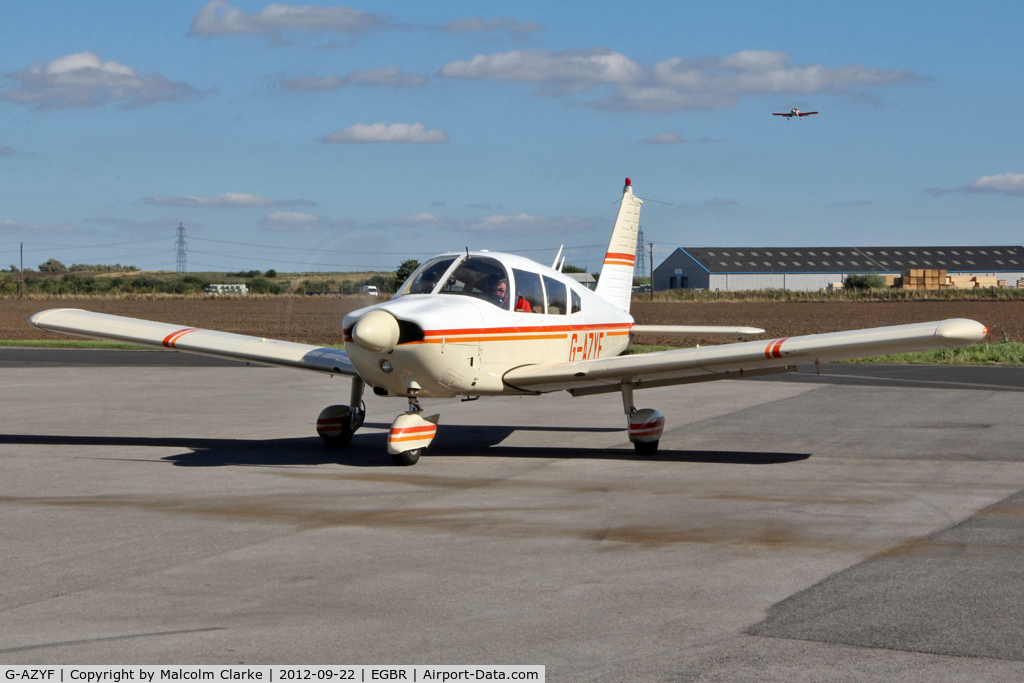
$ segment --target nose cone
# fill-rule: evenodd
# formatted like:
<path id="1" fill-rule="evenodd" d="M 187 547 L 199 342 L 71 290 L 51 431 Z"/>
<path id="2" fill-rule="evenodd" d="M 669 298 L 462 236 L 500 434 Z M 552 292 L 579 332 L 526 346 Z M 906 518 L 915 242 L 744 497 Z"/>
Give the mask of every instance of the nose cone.
<path id="1" fill-rule="evenodd" d="M 377 309 L 370 312 L 358 320 L 351 332 L 352 339 L 361 348 L 374 353 L 386 353 L 392 350 L 399 340 L 400 330 L 398 322 L 394 316 L 384 310 Z"/>
<path id="2" fill-rule="evenodd" d="M 935 334 L 948 347 L 954 348 L 966 346 L 981 341 L 988 333 L 988 329 L 980 323 L 969 319 L 950 319 L 940 323 Z"/>

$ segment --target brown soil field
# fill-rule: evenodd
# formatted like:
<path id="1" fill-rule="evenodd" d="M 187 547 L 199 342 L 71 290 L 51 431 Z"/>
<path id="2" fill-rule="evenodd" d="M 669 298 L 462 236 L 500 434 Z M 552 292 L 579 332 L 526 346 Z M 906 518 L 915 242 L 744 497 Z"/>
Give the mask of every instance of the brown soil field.
<path id="1" fill-rule="evenodd" d="M 166 322 L 191 327 L 209 328 L 256 336 L 318 344 L 341 344 L 342 320 L 347 312 L 374 302 L 362 297 L 135 298 L 71 297 L 67 298 L 0 299 L 0 340 L 33 340 L 67 338 L 35 329 L 27 321 L 31 314 L 51 308 L 68 307 Z M 973 318 L 990 327 L 990 341 L 1001 341 L 1004 334 L 1012 341 L 1024 342 L 1024 301 L 984 301 L 962 302 L 945 301 L 873 302 L 844 301 L 804 302 L 658 302 L 634 301 L 631 310 L 638 324 L 749 325 L 766 329 L 764 338 L 799 335 L 954 318 Z M 714 344 L 731 338 L 674 340 L 673 345 Z M 670 340 L 641 337 L 639 343 L 668 344 Z"/>

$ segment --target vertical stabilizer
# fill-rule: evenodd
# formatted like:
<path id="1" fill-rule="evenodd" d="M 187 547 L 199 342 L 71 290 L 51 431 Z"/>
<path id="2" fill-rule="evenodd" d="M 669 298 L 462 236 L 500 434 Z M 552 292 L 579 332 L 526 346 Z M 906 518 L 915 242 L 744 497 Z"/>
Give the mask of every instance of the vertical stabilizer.
<path id="1" fill-rule="evenodd" d="M 595 293 L 624 311 L 629 312 L 631 298 L 640 209 L 643 201 L 633 195 L 630 178 L 626 178 L 621 204 L 595 291 Z"/>

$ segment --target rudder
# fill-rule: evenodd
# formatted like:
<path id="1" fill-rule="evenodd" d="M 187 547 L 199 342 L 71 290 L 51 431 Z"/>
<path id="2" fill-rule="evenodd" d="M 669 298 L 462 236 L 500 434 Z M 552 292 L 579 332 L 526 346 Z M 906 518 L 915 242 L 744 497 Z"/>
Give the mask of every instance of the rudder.
<path id="1" fill-rule="evenodd" d="M 632 292 L 640 209 L 643 201 L 633 195 L 630 178 L 626 178 L 622 199 L 595 293 L 625 311 L 629 311 Z"/>

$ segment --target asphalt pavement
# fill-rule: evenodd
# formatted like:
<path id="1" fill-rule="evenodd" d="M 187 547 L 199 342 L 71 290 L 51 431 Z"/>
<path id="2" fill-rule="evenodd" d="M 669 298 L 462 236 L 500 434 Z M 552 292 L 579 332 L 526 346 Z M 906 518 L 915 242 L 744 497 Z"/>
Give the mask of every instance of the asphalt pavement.
<path id="1" fill-rule="evenodd" d="M 0 349 L 0 577 L 0 662 L 28 664 L 346 663 L 545 664 L 551 681 L 1005 681 L 1024 680 L 1024 450 L 1024 375 L 1019 368 L 828 365 L 778 377 L 638 391 L 637 405 L 664 411 L 668 427 L 656 457 L 638 457 L 627 443 L 618 395 L 572 398 L 563 392 L 539 397 L 424 401 L 425 411 L 441 413 L 438 438 L 414 468 L 393 468 L 385 451 L 386 431 L 403 402 L 367 395 L 368 422 L 345 451 L 325 451 L 314 433 L 319 409 L 348 398 L 348 379 L 160 352 Z"/>

